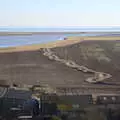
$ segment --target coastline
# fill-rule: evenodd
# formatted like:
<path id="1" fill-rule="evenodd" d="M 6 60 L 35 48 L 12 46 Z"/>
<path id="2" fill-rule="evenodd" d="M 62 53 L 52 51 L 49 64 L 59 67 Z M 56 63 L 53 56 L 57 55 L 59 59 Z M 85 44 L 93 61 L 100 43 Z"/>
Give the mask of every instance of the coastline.
<path id="1" fill-rule="evenodd" d="M 64 46 L 78 43 L 86 41 L 109 41 L 120 40 L 120 36 L 99 36 L 95 37 L 97 36 L 91 37 L 86 36 L 84 37 L 76 37 L 70 36 L 72 37 L 68 37 L 67 40 L 59 40 L 52 42 L 45 43 L 41 44 L 36 44 L 21 46 L 14 47 L 0 48 L 0 53 L 9 53 L 14 52 L 29 51 L 34 51 L 38 50 L 42 48 L 51 48 Z"/>

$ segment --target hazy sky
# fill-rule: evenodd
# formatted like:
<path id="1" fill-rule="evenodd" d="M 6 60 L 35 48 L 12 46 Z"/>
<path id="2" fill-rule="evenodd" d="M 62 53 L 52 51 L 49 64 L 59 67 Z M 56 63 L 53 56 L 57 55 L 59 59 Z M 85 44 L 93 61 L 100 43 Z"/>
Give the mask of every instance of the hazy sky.
<path id="1" fill-rule="evenodd" d="M 50 27 L 65 26 L 101 26 L 99 25 L 106 26 L 120 26 L 120 0 L 0 0 L 0 26 L 37 26 L 42 27 L 46 26 Z"/>

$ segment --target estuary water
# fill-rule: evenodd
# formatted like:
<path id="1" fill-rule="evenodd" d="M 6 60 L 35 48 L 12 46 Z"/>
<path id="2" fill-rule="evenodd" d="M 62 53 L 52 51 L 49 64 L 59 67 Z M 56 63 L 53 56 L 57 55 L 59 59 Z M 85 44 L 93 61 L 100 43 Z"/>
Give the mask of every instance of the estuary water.
<path id="1" fill-rule="evenodd" d="M 94 34 L 90 33 L 76 33 L 72 34 L 72 33 L 71 34 L 65 33 L 58 33 L 54 34 L 41 34 L 25 35 L 14 35 L 0 36 L 0 47 L 4 48 L 5 47 L 10 47 L 19 46 L 35 44 L 45 43 L 54 41 L 59 40 L 64 40 L 65 37 L 74 36 L 104 36 L 108 34 L 109 33 L 92 33 Z M 0 32 L 112 32 L 111 31 L 115 32 L 119 32 L 120 30 L 120 29 L 116 28 L 118 29 L 111 29 L 103 28 L 105 29 L 101 28 L 97 29 L 93 28 L 95 29 L 89 28 L 75 28 L 77 29 L 73 28 L 13 28 L 3 27 L 5 28 L 0 28 Z M 115 35 L 114 36 L 120 35 L 118 33 L 116 34 L 110 34 L 111 36 Z"/>

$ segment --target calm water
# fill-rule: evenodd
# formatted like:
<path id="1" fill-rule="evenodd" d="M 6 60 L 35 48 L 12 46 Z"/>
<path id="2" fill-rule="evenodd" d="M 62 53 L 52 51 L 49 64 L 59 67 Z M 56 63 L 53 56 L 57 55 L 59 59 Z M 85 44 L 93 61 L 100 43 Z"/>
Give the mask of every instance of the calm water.
<path id="1" fill-rule="evenodd" d="M 42 34 L 38 35 L 34 35 L 12 36 L 0 36 L 0 47 L 8 47 L 19 46 L 32 44 L 36 44 L 45 43 L 58 40 L 62 40 L 65 38 L 63 37 L 74 36 L 91 36 L 106 35 L 104 34 L 63 34 L 47 35 Z M 87 31 L 91 32 L 95 31 L 94 32 L 98 31 L 102 32 L 106 32 L 106 31 L 108 32 L 115 31 L 119 32 L 120 30 L 120 28 L 113 28 L 115 29 L 109 28 L 110 29 L 106 28 L 102 29 L 104 28 L 13 28 L 3 27 L 5 28 L 0 28 L 0 32 L 6 32 L 4 31 L 9 32 L 67 32 L 65 31 L 70 32 L 87 32 Z M 114 34 L 115 36 L 119 34 Z"/>
<path id="2" fill-rule="evenodd" d="M 14 36 L 0 36 L 0 47 L 7 47 L 20 46 L 24 45 L 37 44 L 50 42 L 58 40 L 62 40 L 65 38 L 63 37 L 74 36 L 84 36 L 81 34 L 62 34 L 48 35 L 41 34 L 39 35 L 28 35 Z"/>
<path id="3" fill-rule="evenodd" d="M 21 27 L 0 27 L 0 33 L 1 31 L 16 32 L 67 32 L 65 31 L 70 32 L 120 32 L 120 27 L 89 27 L 85 26 L 87 27 L 82 27 L 76 28 L 78 27 L 74 28 L 76 27 L 70 28 L 72 27 L 60 28 L 47 28 L 43 27 L 45 28 L 35 27 L 29 27 L 25 28 Z"/>

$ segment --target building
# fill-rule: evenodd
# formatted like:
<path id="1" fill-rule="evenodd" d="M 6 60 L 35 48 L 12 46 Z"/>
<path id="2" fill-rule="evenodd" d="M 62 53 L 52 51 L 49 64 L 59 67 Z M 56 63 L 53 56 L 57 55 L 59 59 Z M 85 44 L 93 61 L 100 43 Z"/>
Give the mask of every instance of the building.
<path id="1" fill-rule="evenodd" d="M 17 108 L 15 109 L 22 107 L 24 102 L 29 99 L 31 98 L 32 92 L 28 90 L 23 89 L 19 89 L 9 88 L 8 89 L 4 95 L 4 97 L 3 95 L 0 99 L 0 114 L 4 115 L 5 113 L 5 115 L 13 108 Z"/>
<path id="2" fill-rule="evenodd" d="M 89 106 L 93 104 L 92 95 L 63 95 L 59 96 L 58 106 L 59 105 L 60 106 L 64 106 L 64 109 L 66 105 L 66 111 L 68 107 L 69 111 L 70 109 L 73 110 L 77 110 L 83 108 L 87 106 Z"/>
<path id="3" fill-rule="evenodd" d="M 47 112 L 45 113 L 53 112 L 54 114 L 56 110 L 57 112 L 57 110 L 62 112 L 71 111 L 76 111 L 88 106 L 92 105 L 93 103 L 92 99 L 92 95 L 62 95 L 58 96 L 57 94 L 46 94 L 42 95 L 40 99 L 41 101 L 41 112 L 44 112 L 44 114 L 46 110 Z"/>
<path id="4" fill-rule="evenodd" d="M 120 96 L 118 95 L 99 95 L 101 96 L 97 96 L 96 104 L 120 104 Z"/>

